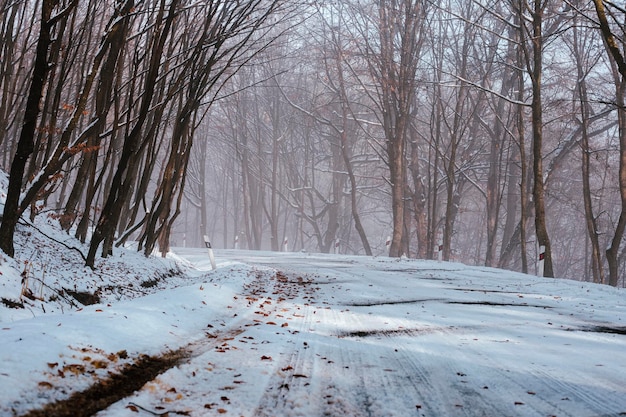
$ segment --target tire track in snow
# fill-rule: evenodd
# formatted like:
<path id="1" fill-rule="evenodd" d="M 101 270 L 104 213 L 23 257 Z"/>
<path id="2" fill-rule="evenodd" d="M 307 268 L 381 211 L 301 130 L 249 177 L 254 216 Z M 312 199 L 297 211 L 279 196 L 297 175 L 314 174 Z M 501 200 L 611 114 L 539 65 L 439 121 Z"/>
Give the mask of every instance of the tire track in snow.
<path id="1" fill-rule="evenodd" d="M 277 415 L 284 415 L 284 410 L 296 410 L 305 406 L 311 401 L 310 378 L 314 373 L 314 350 L 299 336 L 311 322 L 311 315 L 308 308 L 304 315 L 301 326 L 292 332 L 294 336 L 290 342 L 291 348 L 283 354 L 277 365 L 274 373 L 268 382 L 263 396 L 259 401 L 258 406 L 253 415 L 260 417 L 271 417 Z M 300 395 L 306 391 L 306 396 Z"/>
<path id="2" fill-rule="evenodd" d="M 359 313 L 347 311 L 333 313 L 328 321 L 341 323 L 346 330 L 338 329 L 337 335 L 346 347 L 342 351 L 341 364 L 349 364 L 355 370 L 343 372 L 354 380 L 362 379 L 361 388 L 355 385 L 353 389 L 362 393 L 361 412 L 353 415 L 469 415 L 473 416 L 518 415 L 512 403 L 510 408 L 500 402 L 490 403 L 484 386 L 472 386 L 463 371 L 467 368 L 458 357 L 444 357 L 436 351 L 429 351 L 427 346 L 421 347 L 419 342 L 426 341 L 430 344 L 448 339 L 454 342 L 461 335 L 470 335 L 489 327 L 484 325 L 439 327 L 427 325 L 408 328 L 405 320 L 388 318 L 383 329 L 367 322 L 368 315 L 361 309 Z M 379 358 L 377 364 L 371 364 L 371 351 L 377 349 Z M 366 400 L 373 396 L 380 400 L 376 403 Z M 351 393 L 341 393 L 345 397 L 349 397 Z M 363 344 L 371 345 L 363 350 Z M 457 379 L 453 384 L 446 382 Z"/>
<path id="3" fill-rule="evenodd" d="M 233 300 L 242 304 L 241 308 L 234 310 L 232 319 L 221 324 L 209 325 L 205 332 L 205 336 L 182 347 L 185 353 L 176 361 L 163 368 L 149 380 L 143 380 L 143 386 L 139 391 L 129 390 L 125 395 L 118 397 L 117 403 L 106 409 L 111 403 L 100 409 L 100 416 L 116 415 L 125 408 L 149 410 L 163 410 L 162 400 L 167 398 L 173 387 L 161 382 L 166 379 L 176 380 L 180 375 L 191 375 L 196 382 L 190 385 L 203 392 L 202 381 L 210 381 L 217 368 L 209 359 L 216 360 L 214 355 L 235 355 L 243 344 L 257 345 L 262 342 L 251 342 L 254 338 L 249 335 L 265 325 L 273 330 L 277 325 L 269 320 L 274 316 L 283 316 L 278 313 L 284 302 L 297 296 L 302 286 L 307 284 L 302 279 L 291 282 L 283 275 L 273 270 L 257 270 L 253 279 L 244 287 L 244 291 Z M 207 400 L 205 413 L 214 408 L 219 412 L 225 409 L 223 403 L 227 398 L 223 392 L 214 394 L 223 400 L 220 404 Z M 184 406 L 184 401 L 178 401 L 165 413 L 189 415 L 190 408 Z M 239 376 L 236 372 L 236 363 L 227 360 L 223 362 L 231 365 L 220 368 L 220 372 L 233 371 L 235 379 Z M 221 390 L 233 390 L 246 381 L 236 380 L 234 386 L 224 386 Z M 177 393 L 177 399 L 182 399 L 181 393 Z M 161 401 L 153 402 L 160 397 Z"/>
<path id="4" fill-rule="evenodd" d="M 352 336 L 342 336 L 346 343 L 352 343 L 356 347 L 343 360 L 353 363 L 361 369 L 361 375 L 366 392 L 365 396 L 374 395 L 379 401 L 369 405 L 369 409 L 374 411 L 374 415 L 414 415 L 419 416 L 446 415 L 450 416 L 461 415 L 485 416 L 504 415 L 495 407 L 488 406 L 482 397 L 480 390 L 469 389 L 463 382 L 463 375 L 453 358 L 440 357 L 415 349 L 415 341 L 432 336 L 438 337 L 445 334 L 465 333 L 471 329 L 451 327 L 425 327 L 421 329 L 401 329 L 405 322 L 389 319 L 384 330 L 365 332 L 351 332 Z M 375 365 L 367 363 L 373 349 L 378 349 L 378 361 Z M 455 376 L 460 380 L 453 386 L 446 386 L 439 381 L 450 381 L 450 374 Z M 358 317 L 364 317 L 355 315 L 353 327 L 367 326 Z M 367 349 L 361 348 L 363 343 L 372 345 Z"/>
<path id="5" fill-rule="evenodd" d="M 368 397 L 367 384 L 362 365 L 352 357 L 345 357 L 343 348 L 337 349 L 337 337 L 316 332 L 316 323 L 324 323 L 329 312 L 333 315 L 331 306 L 321 306 L 310 301 L 313 293 L 310 289 L 298 313 L 302 319 L 298 327 L 294 327 L 288 350 L 284 353 L 268 383 L 253 415 L 259 417 L 280 416 L 338 416 L 355 417 L 381 415 L 369 411 L 371 401 Z M 311 290 L 319 290 L 319 285 L 336 284 L 333 280 L 328 282 L 311 282 Z M 348 391 L 342 388 L 350 385 Z"/>
<path id="6" fill-rule="evenodd" d="M 551 416 L 577 416 L 626 415 L 626 402 L 621 396 L 619 383 L 615 383 L 613 389 L 594 389 L 594 372 L 576 373 L 566 371 L 566 366 L 549 369 L 543 363 L 554 365 L 560 361 L 550 356 L 563 354 L 569 357 L 565 352 L 544 352 L 537 340 L 524 338 L 527 324 L 520 321 L 510 323 L 507 327 L 495 326 L 484 326 L 470 339 L 465 339 L 458 351 L 460 360 L 472 364 L 476 374 L 480 375 L 484 383 L 490 387 L 487 393 L 493 403 L 502 403 L 502 399 L 515 399 L 514 405 L 508 404 L 508 411 L 506 415 L 528 414 L 532 409 L 532 414 Z M 558 311 L 548 310 L 545 320 L 551 328 L 553 323 L 564 322 L 560 327 L 554 326 L 552 333 L 541 332 L 544 336 L 562 338 L 563 349 L 576 350 L 576 338 L 567 338 L 569 326 L 573 325 L 570 317 L 560 315 Z M 484 352 L 493 352 L 492 343 L 505 343 L 511 360 L 504 360 L 498 355 L 499 360 L 487 356 Z M 500 383 L 494 384 L 486 380 L 486 376 Z M 505 340 L 493 340 L 496 336 L 505 338 Z"/>
<path id="7" fill-rule="evenodd" d="M 567 416 L 584 416 L 619 415 L 620 409 L 616 410 L 616 392 L 590 392 L 587 385 L 568 381 L 558 377 L 537 363 L 519 362 L 495 362 L 481 351 L 480 345 L 474 347 L 466 343 L 460 344 L 458 348 L 444 348 L 447 352 L 456 351 L 455 355 L 450 360 L 436 361 L 426 360 L 424 353 L 416 354 L 413 340 L 403 344 L 402 338 L 395 334 L 384 334 L 385 337 L 398 339 L 399 365 L 420 375 L 430 381 L 423 386 L 424 397 L 433 400 L 434 404 L 446 404 L 446 409 L 432 408 L 428 400 L 424 405 L 425 415 L 441 414 L 450 415 L 491 415 L 513 416 L 520 415 Z M 441 334 L 450 346 L 460 341 L 459 334 L 451 329 L 441 329 Z M 450 386 L 438 384 L 437 381 L 450 381 L 450 373 L 457 373 L 458 381 Z M 478 333 L 475 340 L 487 338 L 485 334 Z M 442 391 L 451 395 L 441 396 Z M 492 340 L 487 343 L 502 343 Z M 481 330 L 491 330 L 488 326 Z M 432 333 L 425 336 L 426 340 Z"/>

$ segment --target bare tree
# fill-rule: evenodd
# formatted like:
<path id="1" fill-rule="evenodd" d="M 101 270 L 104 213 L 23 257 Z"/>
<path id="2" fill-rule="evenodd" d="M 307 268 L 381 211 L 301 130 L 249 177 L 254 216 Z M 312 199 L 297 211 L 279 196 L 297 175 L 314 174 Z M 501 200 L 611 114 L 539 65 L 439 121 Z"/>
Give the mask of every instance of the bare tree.
<path id="1" fill-rule="evenodd" d="M 543 275 L 547 277 L 554 277 L 551 244 L 547 229 L 545 203 L 545 191 L 543 161 L 544 156 L 543 145 L 543 115 L 542 86 L 544 43 L 545 36 L 544 29 L 544 21 L 546 10 L 550 4 L 550 0 L 534 0 L 530 2 L 522 1 L 513 2 L 513 7 L 518 15 L 520 26 L 521 41 L 520 46 L 524 54 L 527 72 L 530 78 L 532 87 L 532 136 L 533 186 L 532 190 L 535 215 L 535 231 L 538 245 L 544 248 L 545 254 Z"/>
<path id="2" fill-rule="evenodd" d="M 405 205 L 407 187 L 406 146 L 416 88 L 416 73 L 422 50 L 423 32 L 428 7 L 426 2 L 419 0 L 385 0 L 378 3 L 373 10 L 360 10 L 366 23 L 360 29 L 360 33 L 365 41 L 364 55 L 370 67 L 370 78 L 374 80 L 376 91 L 372 98 L 377 108 L 385 138 L 385 148 L 390 177 L 393 232 L 389 252 L 390 257 L 398 257 L 408 252 L 408 238 L 405 234 Z M 377 44 L 370 40 L 370 24 L 374 27 L 378 36 Z M 372 19 L 367 13 L 376 12 L 376 19 Z"/>
<path id="3" fill-rule="evenodd" d="M 607 9 L 603 0 L 594 0 L 599 26 L 612 67 L 616 93 L 616 103 L 618 117 L 619 135 L 619 189 L 621 208 L 618 221 L 612 239 L 606 251 L 609 269 L 609 284 L 616 287 L 619 279 L 618 262 L 620 248 L 626 226 L 626 103 L 624 99 L 624 91 L 626 91 L 626 60 L 622 51 L 624 39 L 617 36 L 609 21 L 610 17 L 615 23 L 622 21 L 626 17 L 626 13 L 621 8 Z M 621 23 L 617 33 L 622 33 Z M 617 15 L 621 13 L 621 19 Z"/>
<path id="4" fill-rule="evenodd" d="M 52 33 L 56 24 L 66 16 L 77 3 L 72 2 L 64 9 L 58 10 L 57 15 L 53 14 L 59 5 L 60 0 L 44 0 L 41 7 L 41 15 L 35 60 L 33 64 L 32 76 L 25 109 L 21 133 L 11 167 L 9 182 L 4 210 L 0 227 L 0 249 L 11 256 L 15 255 L 13 242 L 15 227 L 23 210 L 19 206 L 20 195 L 26 164 L 34 149 L 34 140 L 40 108 L 40 103 L 49 70 L 48 51 L 52 38 Z"/>

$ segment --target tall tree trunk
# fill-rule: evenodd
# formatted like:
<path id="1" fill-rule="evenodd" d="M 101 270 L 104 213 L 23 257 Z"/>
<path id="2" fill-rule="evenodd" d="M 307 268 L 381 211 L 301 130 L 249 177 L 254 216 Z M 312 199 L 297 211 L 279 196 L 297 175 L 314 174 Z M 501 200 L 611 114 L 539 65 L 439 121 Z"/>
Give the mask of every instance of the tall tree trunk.
<path id="1" fill-rule="evenodd" d="M 116 78 L 116 73 L 123 46 L 125 44 L 127 31 L 130 26 L 127 22 L 110 31 L 108 43 L 111 48 L 102 67 L 95 97 L 95 122 L 86 140 L 86 147 L 81 151 L 82 155 L 80 166 L 76 176 L 76 180 L 66 203 L 63 216 L 60 220 L 62 229 L 67 231 L 72 225 L 77 214 L 76 209 L 81 196 L 83 194 L 86 182 L 89 177 L 89 171 L 96 167 L 101 140 L 100 136 L 104 128 L 110 108 L 110 103 Z M 129 3 L 125 13 L 129 13 L 133 3 Z"/>
<path id="2" fill-rule="evenodd" d="M 348 151 L 348 142 L 347 133 L 345 130 L 341 136 L 341 150 L 344 163 L 348 176 L 350 185 L 350 191 L 351 213 L 354 224 L 364 249 L 366 255 L 371 256 L 372 252 L 366 233 L 361 221 L 358 208 L 358 203 L 357 199 L 358 187 L 356 179 Z"/>
<path id="3" fill-rule="evenodd" d="M 271 168 L 270 203 L 270 207 L 268 219 L 270 226 L 271 251 L 279 251 L 281 240 L 278 234 L 278 225 L 279 221 L 278 214 L 278 194 L 279 162 L 281 131 L 281 114 L 280 97 L 278 93 L 278 87 L 271 98 L 270 113 L 272 142 L 271 155 Z M 277 86 L 278 81 L 274 77 L 273 80 Z"/>
<path id="4" fill-rule="evenodd" d="M 626 94 L 626 73 L 617 87 L 617 96 L 616 100 L 618 116 L 620 149 L 619 162 L 619 184 L 621 207 L 619 218 L 612 238 L 609 246 L 606 250 L 607 259 L 609 270 L 609 285 L 613 286 L 617 286 L 619 281 L 619 260 L 620 248 L 626 228 L 626 106 L 626 102 L 623 95 Z"/>
<path id="5" fill-rule="evenodd" d="M 501 175 L 503 154 L 508 133 L 506 128 L 502 119 L 506 102 L 504 98 L 497 98 L 497 103 L 494 114 L 494 127 L 492 133 L 489 157 L 489 166 L 486 196 L 487 232 L 487 244 L 485 258 L 485 266 L 495 266 L 497 262 L 496 257 L 496 252 L 497 246 L 496 242 L 500 212 L 502 194 Z M 507 97 L 515 81 L 515 73 L 511 76 L 504 75 L 500 92 L 501 97 Z M 511 57 L 514 53 L 512 41 L 509 45 L 508 57 Z M 508 221 L 508 225 L 512 226 L 515 212 L 513 210 L 511 221 Z"/>
<path id="6" fill-rule="evenodd" d="M 120 0 L 119 6 L 110 20 L 111 24 L 101 42 L 100 47 L 91 64 L 88 75 L 85 79 L 72 112 L 62 132 L 58 141 L 54 146 L 54 150 L 41 170 L 40 174 L 32 181 L 25 192 L 20 205 L 20 211 L 24 211 L 28 206 L 37 201 L 38 196 L 43 188 L 61 171 L 63 166 L 77 153 L 84 149 L 85 141 L 92 136 L 93 132 L 103 121 L 96 118 L 74 141 L 70 143 L 86 108 L 90 94 L 98 74 L 102 74 L 101 65 L 107 53 L 115 64 L 119 55 L 122 42 L 117 42 L 120 35 L 123 40 L 129 23 L 127 19 L 134 5 L 133 0 Z M 108 77 L 103 77 L 103 81 Z"/>
<path id="7" fill-rule="evenodd" d="M 155 92 L 155 86 L 159 72 L 161 57 L 172 26 L 178 10 L 178 0 L 172 0 L 167 15 L 163 22 L 163 16 L 165 12 L 165 4 L 161 4 L 155 27 L 159 29 L 150 48 L 149 63 L 147 74 L 144 81 L 144 90 L 138 116 L 134 126 L 124 141 L 119 162 L 112 180 L 110 189 L 92 237 L 86 262 L 86 266 L 94 268 L 95 258 L 98 248 L 102 242 L 106 239 L 102 254 L 106 256 L 113 243 L 113 237 L 118 224 L 121 211 L 128 197 L 131 185 L 134 181 L 138 159 L 138 153 L 141 148 L 141 135 L 146 121 L 151 110 L 151 105 Z"/>
<path id="8" fill-rule="evenodd" d="M 532 121 L 533 143 L 533 199 L 535 211 L 535 228 L 538 246 L 545 248 L 543 277 L 554 277 L 551 245 L 547 229 L 546 221 L 544 180 L 543 175 L 543 119 L 542 86 L 543 60 L 543 18 L 546 0 L 534 0 L 533 19 L 533 26 L 532 49 L 533 53 L 531 78 L 532 82 Z"/>
<path id="9" fill-rule="evenodd" d="M 29 92 L 24 115 L 22 127 L 16 151 L 12 161 L 5 205 L 0 228 L 0 248 L 8 255 L 12 257 L 14 253 L 14 234 L 17 223 L 22 213 L 19 209 L 19 201 L 26 164 L 34 149 L 34 138 L 37 125 L 37 121 L 40 111 L 40 103 L 49 68 L 48 63 L 48 49 L 51 42 L 51 33 L 55 22 L 51 20 L 52 12 L 58 4 L 59 0 L 43 0 L 41 8 L 40 31 L 37 43 L 36 53 Z"/>
<path id="10" fill-rule="evenodd" d="M 450 260 L 452 251 L 452 239 L 454 232 L 454 224 L 456 216 L 458 212 L 461 193 L 461 183 L 457 184 L 457 154 L 459 150 L 459 146 L 463 138 L 463 132 L 462 121 L 468 91 L 468 87 L 465 82 L 461 81 L 458 89 L 458 93 L 455 98 L 454 116 L 452 126 L 448 135 L 450 138 L 450 149 L 447 166 L 444 162 L 446 175 L 446 191 L 447 195 L 443 234 L 443 259 L 447 261 Z M 459 69 L 460 75 L 462 79 L 466 79 L 467 69 L 467 57 L 470 44 L 469 38 L 471 35 L 469 28 L 469 23 L 465 28 L 461 59 L 461 65 Z"/>
<path id="11" fill-rule="evenodd" d="M 442 120 L 443 116 L 438 101 L 442 97 L 441 84 L 438 82 L 434 89 L 434 93 L 436 97 L 433 101 L 432 115 L 434 125 L 432 135 L 433 142 L 429 148 L 429 166 L 431 166 L 429 178 L 429 195 L 430 195 L 428 236 L 427 259 L 434 259 L 436 251 L 439 254 L 441 242 L 439 234 L 440 227 L 439 216 L 439 188 L 440 158 L 440 151 L 442 131 Z M 441 79 L 442 71 L 441 60 L 436 70 L 437 79 Z"/>
<path id="12" fill-rule="evenodd" d="M 426 205 L 427 201 L 426 194 L 427 192 L 420 166 L 419 159 L 419 151 L 417 135 L 415 129 L 411 129 L 411 134 L 412 138 L 410 143 L 411 149 L 410 165 L 409 166 L 412 178 L 413 185 L 412 198 L 412 208 L 416 226 L 417 250 L 417 258 L 421 259 L 425 259 L 429 258 L 428 253 L 428 232 L 427 209 Z"/>
<path id="13" fill-rule="evenodd" d="M 525 124 L 524 107 L 518 104 L 517 113 L 517 131 L 519 144 L 520 158 L 520 182 L 519 186 L 520 192 L 520 221 L 519 225 L 520 235 L 520 247 L 521 269 L 523 273 L 528 273 L 528 268 L 526 235 L 526 226 L 529 219 L 529 206 L 527 208 L 529 191 L 528 179 L 529 179 L 526 148 L 525 133 Z M 523 57 L 523 52 L 520 48 L 518 51 L 518 69 L 517 73 L 518 89 L 518 101 L 523 103 L 525 87 L 524 76 L 522 69 Z M 523 39 L 520 32 L 520 40 Z"/>
<path id="14" fill-rule="evenodd" d="M 147 219 L 145 231 L 140 241 L 145 240 L 145 252 L 146 256 L 151 254 L 158 242 L 164 257 L 169 247 L 169 224 L 168 219 L 170 215 L 171 207 L 177 192 L 182 193 L 180 189 L 184 171 L 188 163 L 193 134 L 190 130 L 190 125 L 196 106 L 193 101 L 189 101 L 184 104 L 176 116 L 171 139 L 169 153 L 158 188 L 155 194 L 150 212 L 146 215 Z"/>
<path id="15" fill-rule="evenodd" d="M 609 285 L 617 286 L 619 279 L 619 267 L 618 269 L 620 247 L 626 228 L 626 112 L 624 96 L 626 89 L 626 62 L 622 49 L 618 43 L 616 36 L 612 32 L 607 17 L 605 8 L 602 0 L 594 0 L 594 4 L 596 9 L 601 31 L 605 44 L 609 58 L 619 74 L 621 79 L 615 76 L 616 94 L 616 102 L 618 115 L 619 135 L 619 187 L 621 207 L 619 218 L 615 229 L 614 234 L 606 253 L 609 269 Z M 620 26 L 620 31 L 623 30 Z"/>
<path id="16" fill-rule="evenodd" d="M 422 44 L 421 31 L 423 27 L 426 5 L 420 0 L 399 2 L 391 1 L 381 1 L 378 6 L 380 27 L 379 26 L 380 53 L 376 77 L 380 78 L 380 104 L 382 112 L 382 122 L 385 136 L 391 187 L 392 221 L 393 228 L 389 256 L 396 257 L 403 255 L 406 250 L 405 244 L 409 240 L 404 237 L 405 221 L 405 203 L 407 183 L 407 177 L 405 148 L 415 92 L 415 77 Z"/>
<path id="17" fill-rule="evenodd" d="M 594 214 L 591 192 L 590 173 L 591 175 L 590 156 L 589 133 L 589 125 L 590 111 L 587 90 L 585 64 L 582 58 L 584 45 L 580 44 L 578 35 L 579 29 L 575 27 L 573 30 L 573 45 L 574 53 L 577 65 L 578 79 L 578 96 L 580 104 L 581 128 L 581 164 L 583 192 L 583 197 L 587 230 L 591 247 L 592 270 L 593 282 L 598 283 L 604 283 L 604 272 L 599 240 L 599 233 L 596 218 Z"/>

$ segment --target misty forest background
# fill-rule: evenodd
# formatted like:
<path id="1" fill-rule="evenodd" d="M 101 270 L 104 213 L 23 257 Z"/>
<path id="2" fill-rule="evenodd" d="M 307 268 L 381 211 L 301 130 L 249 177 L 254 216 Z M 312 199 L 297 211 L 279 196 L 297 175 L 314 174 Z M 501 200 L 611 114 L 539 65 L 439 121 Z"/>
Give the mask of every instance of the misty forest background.
<path id="1" fill-rule="evenodd" d="M 0 167 L 10 175 L 0 231 L 0 247 L 10 256 L 27 257 L 14 247 L 16 224 L 42 215 L 58 221 L 61 227 L 88 245 L 85 261 L 91 267 L 121 244 L 133 242 L 147 254 L 169 251 L 170 246 L 204 246 L 204 234 L 219 248 L 308 251 L 435 258 L 536 273 L 539 246 L 545 247 L 544 276 L 565 276 L 623 287 L 626 273 L 626 115 L 625 10 L 621 2 L 534 0 L 338 0 L 334 1 L 50 0 L 0 0 Z"/>

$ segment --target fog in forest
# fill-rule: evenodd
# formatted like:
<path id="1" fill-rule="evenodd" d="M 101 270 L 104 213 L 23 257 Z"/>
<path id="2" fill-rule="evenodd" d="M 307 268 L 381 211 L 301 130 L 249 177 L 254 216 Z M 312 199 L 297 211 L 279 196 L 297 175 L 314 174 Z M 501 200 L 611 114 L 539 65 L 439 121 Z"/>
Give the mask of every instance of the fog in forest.
<path id="1" fill-rule="evenodd" d="M 85 243 L 86 264 L 93 267 L 120 245 L 134 245 L 146 254 L 163 253 L 176 246 L 201 247 L 207 235 L 215 248 L 316 252 L 435 259 L 624 286 L 626 210 L 626 71 L 624 23 L 626 11 L 609 2 L 530 0 L 485 1 L 419 0 L 301 2 L 258 0 L 248 2 L 167 0 L 162 2 L 45 0 L 38 2 L 0 0 L 0 166 L 10 177 L 0 233 L 0 248 L 14 256 L 12 238 L 17 223 L 45 215 Z"/>

